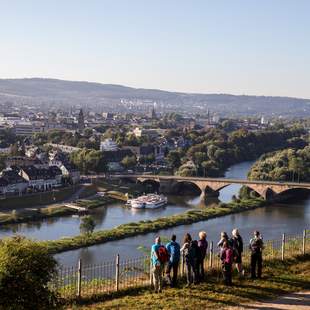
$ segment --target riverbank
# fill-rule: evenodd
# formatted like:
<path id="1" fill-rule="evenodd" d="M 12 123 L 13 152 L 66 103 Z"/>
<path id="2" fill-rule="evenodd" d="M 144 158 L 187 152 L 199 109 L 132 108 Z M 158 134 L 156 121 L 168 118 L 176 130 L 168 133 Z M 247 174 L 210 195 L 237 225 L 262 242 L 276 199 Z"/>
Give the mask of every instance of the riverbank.
<path id="1" fill-rule="evenodd" d="M 260 198 L 237 201 L 226 204 L 222 203 L 219 206 L 196 210 L 194 209 L 188 211 L 180 214 L 164 217 L 153 220 L 136 222 L 124 224 L 109 230 L 105 230 L 97 231 L 89 235 L 79 235 L 72 237 L 68 237 L 57 240 L 41 241 L 41 243 L 47 247 L 49 251 L 53 254 L 76 249 L 104 243 L 157 231 L 183 225 L 190 224 L 218 217 L 253 209 L 264 206 L 268 203 Z"/>
<path id="2" fill-rule="evenodd" d="M 0 210 L 13 210 L 24 208 L 31 206 L 35 206 L 46 205 L 56 203 L 67 199 L 73 195 L 81 189 L 81 185 L 76 185 L 78 186 L 73 186 L 46 192 L 28 194 L 21 196 L 16 196 L 4 198 L 0 199 Z"/>
<path id="3" fill-rule="evenodd" d="M 161 294 L 155 294 L 151 292 L 149 288 L 140 288 L 124 291 L 114 295 L 104 295 L 88 300 L 84 300 L 84 305 L 77 305 L 71 306 L 67 309 L 154 309 L 220 309 L 226 309 L 232 307 L 241 307 L 241 309 L 252 309 L 248 305 L 258 301 L 267 300 L 271 300 L 281 295 L 297 291 L 310 290 L 310 254 L 284 260 L 266 260 L 264 264 L 263 279 L 254 281 L 247 278 L 239 279 L 234 276 L 232 287 L 227 287 L 218 281 L 217 274 L 208 275 L 207 281 L 195 286 L 188 288 L 185 287 L 185 282 L 180 283 L 179 288 L 165 288 Z"/>
<path id="4" fill-rule="evenodd" d="M 61 205 L 54 205 L 49 207 L 41 208 L 34 208 L 16 211 L 17 210 L 7 213 L 0 213 L 0 224 L 5 225 L 25 223 L 43 220 L 45 219 L 72 215 L 77 213 L 77 211 L 60 204 Z M 84 199 L 76 201 L 76 204 L 80 206 L 90 210 L 96 208 L 109 204 L 116 201 L 114 198 L 107 196 L 94 199 L 90 200 Z"/>
<path id="5" fill-rule="evenodd" d="M 70 197 L 80 206 L 89 209 L 98 207 L 117 201 L 126 201 L 126 196 L 122 192 L 116 191 L 110 191 L 110 189 L 114 189 L 117 185 L 112 186 L 103 181 L 88 185 L 80 185 L 73 187 L 63 189 L 58 191 L 50 192 L 27 196 L 19 197 L 14 197 L 0 200 L 0 221 L 0 225 L 5 225 L 27 223 L 52 218 L 72 215 L 77 213 L 78 211 L 65 207 L 64 202 L 70 202 Z M 98 192 L 105 192 L 104 199 L 86 199 L 93 196 Z M 12 210 L 3 211 L 3 206 Z"/>

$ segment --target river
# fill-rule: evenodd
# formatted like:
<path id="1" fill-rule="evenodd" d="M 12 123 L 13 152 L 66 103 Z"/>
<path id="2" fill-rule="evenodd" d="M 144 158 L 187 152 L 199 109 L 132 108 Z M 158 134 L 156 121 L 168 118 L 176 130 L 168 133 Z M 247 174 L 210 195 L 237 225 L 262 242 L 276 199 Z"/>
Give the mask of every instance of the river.
<path id="1" fill-rule="evenodd" d="M 170 196 L 168 205 L 164 208 L 153 210 L 132 210 L 125 208 L 123 203 L 114 203 L 107 206 L 101 207 L 91 210 L 91 214 L 96 222 L 95 230 L 110 229 L 124 223 L 135 222 L 143 220 L 149 220 L 184 212 L 188 209 L 195 207 L 205 207 L 201 205 L 199 197 L 182 197 Z M 68 236 L 74 236 L 79 234 L 79 230 L 80 218 L 72 216 L 62 216 L 42 220 L 29 222 L 25 223 L 5 225 L 0 225 L 0 237 L 10 236 L 14 234 L 19 234 L 31 238 L 41 240 L 53 240 Z M 229 177 L 238 176 L 240 179 L 245 177 L 251 163 L 247 162 L 233 166 L 227 171 L 226 176 Z M 224 202 L 230 201 L 233 194 L 237 193 L 240 185 L 233 185 L 221 191 L 220 200 Z"/>
<path id="2" fill-rule="evenodd" d="M 285 204 L 275 204 L 265 207 L 236 214 L 229 215 L 189 225 L 185 225 L 169 229 L 163 230 L 157 233 L 150 233 L 145 235 L 128 238 L 103 244 L 66 252 L 56 255 L 56 257 L 61 265 L 75 266 L 80 258 L 86 264 L 90 264 L 99 263 L 105 261 L 113 260 L 118 253 L 123 258 L 133 258 L 141 256 L 142 252 L 138 248 L 142 246 L 149 247 L 153 242 L 155 236 L 159 234 L 167 238 L 174 232 L 180 241 L 185 233 L 189 232 L 196 238 L 199 231 L 204 230 L 207 232 L 209 240 L 217 241 L 220 231 L 224 230 L 230 233 L 233 228 L 238 227 L 246 242 L 250 237 L 254 229 L 261 231 L 262 235 L 267 239 L 279 238 L 283 232 L 290 233 L 301 233 L 303 229 L 309 228 L 310 218 L 310 195 L 307 199 L 293 203 Z M 176 201 L 160 211 L 155 217 L 162 216 L 169 210 L 173 213 L 178 213 L 176 208 L 183 210 L 190 207 L 206 207 L 200 202 L 199 197 L 190 199 L 187 197 L 169 197 L 170 201 Z M 233 166 L 228 170 L 225 176 L 228 178 L 245 178 L 252 162 L 245 162 Z M 232 195 L 237 194 L 240 186 L 236 185 L 231 185 L 222 190 L 219 197 L 221 201 L 227 202 L 231 200 Z M 140 214 L 136 212 L 133 216 L 130 210 L 125 210 L 126 214 L 137 221 L 139 217 L 145 216 L 154 217 L 153 210 L 145 210 Z M 114 221 L 107 216 L 105 222 Z M 116 212 L 111 209 L 112 214 Z"/>

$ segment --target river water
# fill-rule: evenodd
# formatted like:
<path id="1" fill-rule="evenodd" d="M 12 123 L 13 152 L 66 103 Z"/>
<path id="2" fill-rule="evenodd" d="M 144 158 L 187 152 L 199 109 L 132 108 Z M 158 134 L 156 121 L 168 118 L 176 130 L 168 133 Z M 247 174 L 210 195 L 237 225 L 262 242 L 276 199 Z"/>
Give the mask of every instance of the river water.
<path id="1" fill-rule="evenodd" d="M 200 203 L 199 197 L 183 197 L 170 196 L 168 205 L 164 208 L 153 210 L 132 210 L 125 208 L 123 203 L 115 203 L 108 206 L 97 208 L 90 211 L 96 223 L 95 230 L 110 229 L 123 223 L 136 222 L 143 220 L 149 220 L 183 212 L 190 208 L 205 207 L 205 205 Z M 53 240 L 68 236 L 74 236 L 79 234 L 80 217 L 63 216 L 42 220 L 19 224 L 0 225 L 0 237 L 10 236 L 14 234 L 20 234 L 30 238 L 41 240 Z M 231 167 L 226 174 L 227 177 L 233 177 L 244 178 L 252 162 L 246 162 Z M 222 190 L 219 199 L 224 202 L 230 201 L 233 194 L 237 193 L 240 185 L 232 185 Z"/>
<path id="2" fill-rule="evenodd" d="M 75 266 L 80 258 L 84 264 L 90 264 L 99 263 L 105 261 L 113 260 L 118 253 L 123 258 L 135 258 L 144 254 L 138 248 L 142 246 L 149 248 L 157 234 L 167 238 L 174 232 L 177 236 L 178 240 L 182 239 L 183 235 L 187 232 L 191 233 L 194 238 L 197 238 L 198 232 L 204 230 L 207 232 L 209 240 L 217 241 L 220 231 L 226 230 L 229 234 L 233 228 L 238 227 L 245 241 L 250 238 L 253 230 L 259 230 L 265 239 L 269 239 L 280 238 L 282 233 L 301 233 L 303 229 L 309 228 L 310 224 L 310 195 L 307 199 L 287 204 L 275 204 L 265 207 L 236 214 L 229 215 L 189 225 L 185 225 L 169 229 L 163 230 L 157 233 L 150 233 L 145 235 L 128 238 L 99 245 L 66 252 L 56 255 L 56 257 L 61 265 Z M 114 208 L 107 208 L 107 214 L 110 210 L 110 217 L 107 215 L 102 222 L 103 227 L 112 227 L 116 222 L 120 223 L 120 219 L 115 220 L 116 214 L 116 210 L 129 221 L 137 221 L 143 218 L 152 218 L 185 211 L 185 209 L 196 207 L 196 208 L 207 207 L 199 199 L 199 197 L 194 198 L 182 197 L 169 197 L 170 203 L 165 209 L 158 210 L 154 213 L 155 210 L 145 210 L 140 213 L 136 212 L 132 214 L 132 210 Z M 225 175 L 228 178 L 246 178 L 247 173 L 252 163 L 250 161 L 232 166 Z M 219 200 L 226 202 L 230 201 L 232 196 L 237 194 L 240 186 L 236 185 L 232 185 L 225 188 L 221 191 Z"/>

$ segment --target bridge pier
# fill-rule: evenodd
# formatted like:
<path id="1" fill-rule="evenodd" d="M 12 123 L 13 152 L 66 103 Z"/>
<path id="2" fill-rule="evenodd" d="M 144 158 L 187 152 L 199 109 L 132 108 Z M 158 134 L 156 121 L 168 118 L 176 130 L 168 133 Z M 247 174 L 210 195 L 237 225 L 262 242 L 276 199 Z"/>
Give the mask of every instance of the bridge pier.
<path id="1" fill-rule="evenodd" d="M 215 191 L 208 187 L 206 188 L 201 190 L 200 199 L 202 201 L 204 201 L 208 199 L 209 198 L 218 198 L 220 193 L 218 192 L 220 191 Z"/>
<path id="2" fill-rule="evenodd" d="M 160 193 L 167 194 L 173 194 L 173 186 L 175 183 L 174 181 L 168 180 L 160 180 L 159 189 Z"/>

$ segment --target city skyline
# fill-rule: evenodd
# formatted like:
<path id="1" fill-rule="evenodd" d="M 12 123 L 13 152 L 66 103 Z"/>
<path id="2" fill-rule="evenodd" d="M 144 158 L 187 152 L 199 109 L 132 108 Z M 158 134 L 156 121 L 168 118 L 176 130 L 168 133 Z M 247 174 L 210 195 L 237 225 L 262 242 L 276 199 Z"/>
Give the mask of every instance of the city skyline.
<path id="1" fill-rule="evenodd" d="M 143 1 L 94 1 L 90 4 L 80 1 L 52 2 L 31 0 L 26 3 L 21 1 L 2 1 L 0 14 L 2 26 L 0 30 L 2 41 L 0 53 L 1 78 L 44 77 L 71 80 L 80 80 L 137 87 L 196 93 L 222 93 L 310 98 L 310 91 L 306 84 L 310 77 L 309 44 L 310 27 L 307 15 L 310 5 L 307 1 L 262 1 L 256 2 L 236 1 L 232 3 L 228 1 L 196 1 L 195 5 L 184 1 L 158 2 L 146 5 Z"/>

